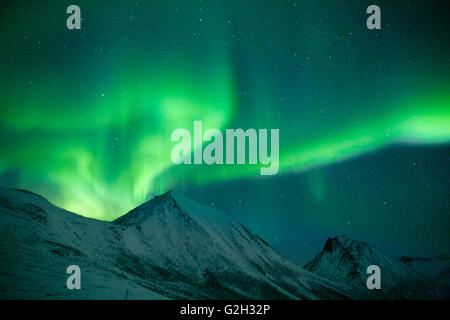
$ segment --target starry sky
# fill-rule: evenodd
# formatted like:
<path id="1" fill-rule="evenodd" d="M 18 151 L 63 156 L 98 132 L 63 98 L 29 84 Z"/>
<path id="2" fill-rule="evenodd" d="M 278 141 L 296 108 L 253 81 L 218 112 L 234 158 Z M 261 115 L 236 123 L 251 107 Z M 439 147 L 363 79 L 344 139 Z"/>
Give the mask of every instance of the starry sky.
<path id="1" fill-rule="evenodd" d="M 0 9 L 0 185 L 27 189 L 41 194 L 57 205 L 82 215 L 107 220 L 116 218 L 155 195 L 174 188 L 197 201 L 216 207 L 236 216 L 285 255 L 299 263 L 305 262 L 321 249 L 327 237 L 345 233 L 351 237 L 370 242 L 395 255 L 433 255 L 450 253 L 449 183 L 450 179 L 450 60 L 448 22 L 449 2 L 442 1 L 376 1 L 381 9 L 382 30 L 368 30 L 366 9 L 372 1 L 223 1 L 205 0 L 137 1 L 19 1 L 1 1 Z M 203 120 L 203 128 L 275 128 L 280 130 L 280 172 L 274 176 L 259 176 L 260 165 L 173 165 L 170 155 L 174 143 L 170 141 L 171 132 L 179 127 L 193 130 L 193 120 Z M 81 6 L 82 30 L 67 30 L 65 9 L 72 4 Z"/>

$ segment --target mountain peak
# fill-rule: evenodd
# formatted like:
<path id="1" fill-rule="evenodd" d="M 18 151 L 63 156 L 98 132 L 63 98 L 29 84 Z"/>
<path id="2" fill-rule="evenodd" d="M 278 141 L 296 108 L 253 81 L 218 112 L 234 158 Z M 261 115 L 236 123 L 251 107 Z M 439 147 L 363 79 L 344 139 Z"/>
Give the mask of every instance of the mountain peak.
<path id="1" fill-rule="evenodd" d="M 165 192 L 159 195 L 157 195 L 153 198 L 149 200 L 145 203 L 143 205 L 147 203 L 165 203 L 173 206 L 177 204 L 179 205 L 183 203 L 187 198 L 177 191 L 173 189 L 170 190 Z"/>
<path id="2" fill-rule="evenodd" d="M 323 251 L 327 252 L 331 252 L 335 251 L 339 249 L 349 249 L 354 246 L 357 245 L 361 246 L 364 243 L 350 239 L 347 235 L 343 234 L 332 238 L 328 238 L 323 249 Z"/>
<path id="3" fill-rule="evenodd" d="M 344 277 L 348 275 L 353 275 L 360 274 L 368 265 L 375 264 L 389 264 L 389 260 L 382 251 L 362 241 L 353 240 L 346 235 L 340 235 L 333 238 L 328 238 L 322 251 L 310 262 L 305 267 L 307 270 L 315 272 L 323 276 L 331 274 L 337 277 Z"/>
<path id="4" fill-rule="evenodd" d="M 154 199 L 159 199 L 163 200 L 164 199 L 175 199 L 176 197 L 176 193 L 174 189 L 171 189 L 161 194 L 154 197 Z M 149 201 L 151 201 L 150 199 Z"/>
<path id="5" fill-rule="evenodd" d="M 118 218 L 114 220 L 114 223 L 123 224 L 127 225 L 132 224 L 141 223 L 148 219 L 149 217 L 157 214 L 162 212 L 171 211 L 178 207 L 177 197 L 174 190 L 170 190 L 162 194 L 158 195 L 135 208 Z"/>
<path id="6" fill-rule="evenodd" d="M 160 204 L 165 203 L 165 204 L 174 206 L 178 201 L 177 199 L 179 195 L 173 190 L 172 189 L 168 191 L 159 195 L 157 195 L 153 198 L 149 200 L 142 205 L 141 206 L 145 206 L 147 204 L 154 204 L 158 203 Z M 138 209 L 140 206 L 137 207 Z"/>
<path id="7" fill-rule="evenodd" d="M 156 219 L 157 217 L 164 220 L 168 217 L 177 217 L 185 222 L 194 220 L 198 222 L 212 221 L 216 224 L 224 223 L 228 223 L 232 221 L 232 217 L 214 208 L 205 206 L 187 198 L 176 190 L 170 190 L 155 197 L 132 210 L 114 221 L 115 223 L 127 225 L 134 224 L 141 224 L 150 219 Z"/>

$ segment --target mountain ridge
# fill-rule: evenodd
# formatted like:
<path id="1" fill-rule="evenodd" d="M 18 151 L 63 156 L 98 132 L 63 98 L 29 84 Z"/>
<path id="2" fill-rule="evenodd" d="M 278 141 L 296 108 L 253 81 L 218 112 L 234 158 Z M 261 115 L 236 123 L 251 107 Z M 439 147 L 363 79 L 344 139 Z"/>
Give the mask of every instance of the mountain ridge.
<path id="1" fill-rule="evenodd" d="M 229 217 L 223 216 L 218 220 L 212 217 L 218 211 L 198 204 L 181 196 L 170 193 L 158 197 L 136 208 L 116 221 L 109 222 L 86 218 L 56 207 L 43 198 L 30 194 L 8 189 L 0 189 L 0 214 L 2 233 L 0 240 L 0 248 L 4 253 L 0 258 L 3 272 L 0 276 L 0 298 L 34 298 L 83 299 L 88 298 L 119 299 L 129 290 L 129 299 L 295 299 L 346 298 L 332 282 L 310 273 L 280 256 L 266 242 L 246 228 Z M 65 286 L 65 269 L 72 264 L 79 265 L 83 273 L 82 290 L 68 290 Z"/>
<path id="2" fill-rule="evenodd" d="M 126 297 L 130 299 L 407 299 L 449 299 L 450 258 L 442 257 L 438 259 L 392 258 L 379 249 L 361 241 L 352 240 L 346 235 L 328 238 L 321 252 L 302 268 L 278 254 L 267 242 L 233 217 L 213 208 L 201 205 L 174 191 L 157 196 L 111 222 L 87 218 L 57 207 L 41 196 L 28 191 L 0 188 L 0 264 L 0 299 L 122 299 Z M 367 290 L 365 268 L 372 264 L 379 264 L 382 270 L 382 290 Z M 65 286 L 67 275 L 64 270 L 71 264 L 79 265 L 82 271 L 82 290 L 68 290 Z"/>

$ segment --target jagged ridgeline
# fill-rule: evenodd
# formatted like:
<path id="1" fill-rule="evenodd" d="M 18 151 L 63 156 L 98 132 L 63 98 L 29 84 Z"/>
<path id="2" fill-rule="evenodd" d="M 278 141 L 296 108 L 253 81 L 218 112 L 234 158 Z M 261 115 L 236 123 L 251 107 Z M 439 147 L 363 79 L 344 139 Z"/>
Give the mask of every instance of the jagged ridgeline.
<path id="1" fill-rule="evenodd" d="M 0 298 L 5 299 L 302 299 L 419 298 L 448 298 L 448 280 L 443 280 L 450 270 L 448 257 L 441 257 L 437 260 L 411 258 L 393 259 L 364 243 L 353 241 L 345 237 L 329 239 L 323 251 L 303 269 L 279 255 L 260 237 L 225 213 L 196 203 L 173 191 L 154 198 L 111 223 L 83 217 L 54 206 L 41 196 L 26 191 L 0 188 Z M 386 286 L 379 292 L 369 291 L 365 285 L 366 276 L 364 266 L 369 262 L 379 264 L 388 279 L 401 279 Z M 81 270 L 81 290 L 69 290 L 66 285 L 68 265 L 78 265 Z"/>

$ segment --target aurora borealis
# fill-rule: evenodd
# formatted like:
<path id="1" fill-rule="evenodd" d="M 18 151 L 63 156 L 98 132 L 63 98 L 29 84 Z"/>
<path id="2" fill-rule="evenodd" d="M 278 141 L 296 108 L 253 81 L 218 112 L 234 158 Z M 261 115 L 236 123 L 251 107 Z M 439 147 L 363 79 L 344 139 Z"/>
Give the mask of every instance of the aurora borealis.
<path id="1" fill-rule="evenodd" d="M 157 194 L 173 188 L 180 189 L 192 198 L 209 202 L 242 217 L 271 241 L 285 229 L 285 247 L 294 247 L 309 237 L 321 242 L 325 233 L 339 232 L 341 224 L 346 232 L 363 234 L 372 226 L 369 233 L 388 248 L 393 240 L 412 250 L 417 247 L 423 252 L 444 253 L 450 249 L 449 209 L 448 202 L 450 123 L 450 58 L 447 15 L 449 5 L 444 1 L 376 1 L 382 12 L 382 30 L 368 30 L 365 26 L 367 1 L 238 1 L 184 0 L 180 1 L 3 1 L 0 5 L 0 185 L 30 190 L 41 194 L 57 205 L 74 212 L 99 219 L 112 220 Z M 169 137 L 176 128 L 191 128 L 194 120 L 202 120 L 205 128 L 280 128 L 280 169 L 277 177 L 260 177 L 259 166 L 172 165 L 170 154 L 173 144 Z M 66 9 L 71 4 L 80 5 L 83 21 L 81 30 L 69 30 L 65 27 Z M 319 231 L 294 230 L 299 225 L 313 225 Z M 376 170 L 366 166 L 370 159 L 377 159 Z M 412 240 L 405 241 L 411 234 L 410 224 L 416 226 Z M 398 230 L 398 239 L 391 239 L 394 230 Z M 348 224 L 356 218 L 361 224 Z"/>

